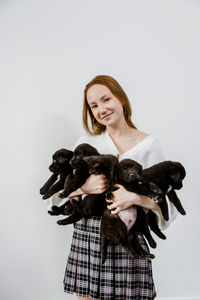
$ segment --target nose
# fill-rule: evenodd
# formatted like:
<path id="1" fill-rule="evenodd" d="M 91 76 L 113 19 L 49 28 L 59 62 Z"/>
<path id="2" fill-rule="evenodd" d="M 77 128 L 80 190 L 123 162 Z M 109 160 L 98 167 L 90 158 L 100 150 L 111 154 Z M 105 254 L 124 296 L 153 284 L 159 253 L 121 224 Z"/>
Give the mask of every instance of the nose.
<path id="1" fill-rule="evenodd" d="M 102 117 L 106 115 L 106 108 L 105 107 L 101 107 L 99 113 L 100 111 L 100 116 Z"/>
<path id="2" fill-rule="evenodd" d="M 100 118 L 103 118 L 106 114 L 107 113 L 107 109 L 105 105 L 103 104 L 105 103 L 100 103 L 99 106 L 99 110 L 98 111 Z"/>

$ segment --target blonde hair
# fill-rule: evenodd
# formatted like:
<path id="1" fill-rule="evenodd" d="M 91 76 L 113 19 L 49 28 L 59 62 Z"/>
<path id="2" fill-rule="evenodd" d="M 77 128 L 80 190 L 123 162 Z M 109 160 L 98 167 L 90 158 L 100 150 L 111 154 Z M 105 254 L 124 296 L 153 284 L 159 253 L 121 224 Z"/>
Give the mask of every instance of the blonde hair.
<path id="1" fill-rule="evenodd" d="M 91 135 L 98 135 L 105 131 L 107 127 L 103 125 L 98 122 L 94 117 L 91 109 L 87 101 L 87 92 L 90 87 L 95 84 L 101 84 L 107 87 L 116 98 L 122 103 L 124 111 L 124 116 L 126 121 L 129 126 L 136 129 L 136 126 L 132 123 L 131 119 L 131 115 L 132 113 L 130 104 L 129 100 L 127 96 L 120 85 L 113 77 L 106 75 L 99 75 L 95 77 L 85 86 L 84 93 L 83 113 L 82 115 L 83 121 L 83 125 L 86 131 Z M 91 121 L 92 131 L 90 129 L 88 125 L 88 115 Z"/>

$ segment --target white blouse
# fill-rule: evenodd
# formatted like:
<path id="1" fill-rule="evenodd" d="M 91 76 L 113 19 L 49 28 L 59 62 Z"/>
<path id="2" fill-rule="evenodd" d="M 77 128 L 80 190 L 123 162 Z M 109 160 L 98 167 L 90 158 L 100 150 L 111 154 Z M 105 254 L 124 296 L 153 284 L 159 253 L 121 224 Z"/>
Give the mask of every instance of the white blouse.
<path id="1" fill-rule="evenodd" d="M 101 134 L 93 136 L 86 133 L 82 135 L 74 145 L 73 150 L 77 147 L 76 146 L 82 143 L 87 143 L 95 147 L 100 154 L 111 154 L 119 157 L 119 161 L 123 159 L 128 158 L 135 160 L 143 166 L 143 168 L 147 168 L 157 163 L 161 162 L 165 160 L 159 141 L 151 135 L 149 135 L 138 144 L 122 154 L 119 154 L 119 152 L 112 140 L 107 130 Z M 162 219 L 157 211 L 153 210 L 157 216 L 157 220 L 159 228 L 163 230 L 167 229 L 169 225 L 177 216 L 178 212 L 174 205 L 167 199 L 169 214 L 169 219 L 170 220 L 166 221 Z M 67 199 L 62 199 L 62 203 L 60 198 L 58 197 L 58 193 L 55 193 L 47 202 L 47 209 L 51 209 L 51 205 L 60 205 Z"/>

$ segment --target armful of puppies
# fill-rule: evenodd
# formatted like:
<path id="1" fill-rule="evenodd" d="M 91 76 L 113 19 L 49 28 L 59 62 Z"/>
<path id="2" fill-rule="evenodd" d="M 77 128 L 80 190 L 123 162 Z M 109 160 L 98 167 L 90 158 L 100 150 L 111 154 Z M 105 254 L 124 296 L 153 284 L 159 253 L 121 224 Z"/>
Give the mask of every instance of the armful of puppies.
<path id="1" fill-rule="evenodd" d="M 119 189 L 113 192 L 113 197 L 111 201 L 107 199 L 107 204 L 111 203 L 113 204 L 107 206 L 108 210 L 112 210 L 112 214 L 116 214 L 120 211 L 128 208 L 133 205 L 137 205 L 142 207 L 156 211 L 160 214 L 161 218 L 163 219 L 161 211 L 159 205 L 151 198 L 147 196 L 136 194 L 137 193 L 127 191 L 123 186 L 119 184 L 115 184 L 114 187 L 118 187 Z M 107 183 L 106 179 L 104 175 L 97 175 L 92 174 L 88 178 L 84 184 L 79 188 L 68 196 L 68 198 L 72 198 L 79 195 L 88 194 L 99 194 L 103 193 L 106 189 L 107 185 Z"/>

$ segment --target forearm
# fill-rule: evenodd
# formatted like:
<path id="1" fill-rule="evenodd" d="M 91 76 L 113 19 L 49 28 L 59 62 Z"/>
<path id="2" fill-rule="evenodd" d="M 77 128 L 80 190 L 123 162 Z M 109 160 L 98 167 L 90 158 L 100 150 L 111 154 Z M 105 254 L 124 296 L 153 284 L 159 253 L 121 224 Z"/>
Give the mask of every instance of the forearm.
<path id="1" fill-rule="evenodd" d="M 136 205 L 141 206 L 145 208 L 147 208 L 153 210 L 158 210 L 160 209 L 157 203 L 151 198 L 147 196 L 143 195 L 139 195 L 138 200 L 137 198 L 137 203 L 135 203 Z"/>
<path id="2" fill-rule="evenodd" d="M 139 200 L 138 201 L 138 205 L 152 210 L 157 216 L 160 220 L 160 223 L 162 227 L 164 223 L 164 219 L 162 213 L 162 212 L 158 204 L 151 198 L 147 196 L 141 195 L 139 196 L 141 196 Z"/>

